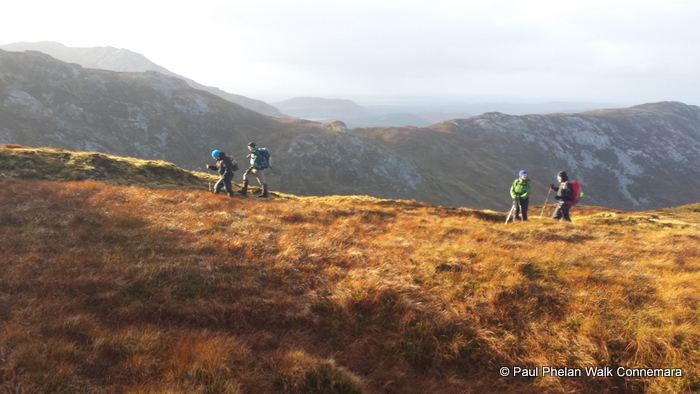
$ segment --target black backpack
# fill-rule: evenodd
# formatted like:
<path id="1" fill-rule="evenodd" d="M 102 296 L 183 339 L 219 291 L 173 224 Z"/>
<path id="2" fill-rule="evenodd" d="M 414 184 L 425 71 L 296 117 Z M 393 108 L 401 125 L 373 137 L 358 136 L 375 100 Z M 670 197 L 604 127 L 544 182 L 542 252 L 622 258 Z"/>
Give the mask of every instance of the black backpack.
<path id="1" fill-rule="evenodd" d="M 224 156 L 223 161 L 223 163 L 226 169 L 232 171 L 232 172 L 236 172 L 239 168 L 237 163 L 229 157 L 228 156 Z"/>
<path id="2" fill-rule="evenodd" d="M 261 148 L 259 148 L 258 151 L 260 154 L 262 158 L 261 163 L 259 169 L 264 169 L 271 168 L 270 163 L 271 160 L 270 157 L 271 156 L 269 150 L 265 147 Z"/>

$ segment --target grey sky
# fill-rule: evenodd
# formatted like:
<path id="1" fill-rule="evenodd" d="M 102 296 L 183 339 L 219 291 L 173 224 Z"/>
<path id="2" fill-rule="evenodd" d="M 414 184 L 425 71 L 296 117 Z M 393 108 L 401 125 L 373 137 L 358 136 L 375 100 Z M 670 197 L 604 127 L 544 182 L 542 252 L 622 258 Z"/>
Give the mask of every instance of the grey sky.
<path id="1" fill-rule="evenodd" d="M 90 1 L 26 1 L 3 6 L 3 17 L 0 26 L 0 45 L 20 41 L 56 41 L 71 47 L 112 46 L 138 52 L 167 69 L 207 85 L 216 86 L 230 92 L 269 101 L 297 96 L 348 98 L 364 103 L 382 98 L 439 100 L 586 101 L 631 104 L 670 100 L 700 106 L 700 2 L 693 0 L 528 0 L 451 1 L 337 0 L 271 0 L 174 2 L 170 1 L 126 0 L 113 3 Z"/>

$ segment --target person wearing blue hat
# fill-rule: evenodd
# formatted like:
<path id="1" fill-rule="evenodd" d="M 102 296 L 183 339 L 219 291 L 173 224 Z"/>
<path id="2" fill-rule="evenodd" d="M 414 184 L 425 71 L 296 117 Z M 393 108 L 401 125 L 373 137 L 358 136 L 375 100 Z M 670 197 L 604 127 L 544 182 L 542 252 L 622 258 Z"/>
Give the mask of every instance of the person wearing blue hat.
<path id="1" fill-rule="evenodd" d="M 528 218 L 527 214 L 529 203 L 529 197 L 531 190 L 530 180 L 525 170 L 521 170 L 518 175 L 518 179 L 515 180 L 511 186 L 510 193 L 515 209 L 515 219 L 520 219 L 522 213 L 522 220 L 527 222 Z"/>
<path id="2" fill-rule="evenodd" d="M 223 187 L 230 198 L 234 196 L 231 180 L 233 179 L 235 171 L 238 169 L 236 164 L 232 157 L 227 156 L 224 152 L 217 150 L 212 151 L 212 156 L 216 161 L 216 165 L 211 165 L 207 164 L 205 165 L 208 170 L 217 170 L 220 176 L 220 180 L 215 184 L 214 193 L 218 194 Z"/>

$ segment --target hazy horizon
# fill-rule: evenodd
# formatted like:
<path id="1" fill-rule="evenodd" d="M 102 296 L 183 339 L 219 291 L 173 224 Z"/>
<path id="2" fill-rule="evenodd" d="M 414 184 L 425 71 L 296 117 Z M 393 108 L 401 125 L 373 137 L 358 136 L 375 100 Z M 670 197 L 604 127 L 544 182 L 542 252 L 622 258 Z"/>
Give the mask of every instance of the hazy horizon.
<path id="1" fill-rule="evenodd" d="M 620 0 L 612 3 L 600 0 L 578 3 L 537 0 L 524 3 L 513 0 L 478 2 L 363 0 L 331 2 L 308 0 L 292 3 L 279 0 L 256 2 L 203 0 L 194 5 L 160 1 L 142 2 L 126 0 L 118 7 L 81 0 L 15 2 L 2 7 L 6 18 L 0 28 L 1 43 L 52 41 L 71 47 L 113 47 L 131 50 L 181 76 L 236 94 L 271 102 L 297 97 L 344 98 L 366 105 L 380 105 L 389 101 L 461 103 L 477 102 L 508 103 L 588 102 L 624 106 L 663 101 L 677 101 L 700 106 L 699 77 L 700 53 L 696 50 L 700 41 L 700 4 L 689 0 Z"/>
<path id="2" fill-rule="evenodd" d="M 623 102 L 599 102 L 580 100 L 557 100 L 535 99 L 523 97 L 493 97 L 489 96 L 471 97 L 425 96 L 421 97 L 401 96 L 371 96 L 359 95 L 347 96 L 330 94 L 322 96 L 315 96 L 287 94 L 267 94 L 256 98 L 270 103 L 281 102 L 292 99 L 301 98 L 308 98 L 334 100 L 349 100 L 364 106 L 385 106 L 408 107 L 434 107 L 438 108 L 493 104 L 498 105 L 543 105 L 552 104 L 556 105 L 563 104 L 584 104 L 611 106 L 629 106 L 643 103 Z"/>

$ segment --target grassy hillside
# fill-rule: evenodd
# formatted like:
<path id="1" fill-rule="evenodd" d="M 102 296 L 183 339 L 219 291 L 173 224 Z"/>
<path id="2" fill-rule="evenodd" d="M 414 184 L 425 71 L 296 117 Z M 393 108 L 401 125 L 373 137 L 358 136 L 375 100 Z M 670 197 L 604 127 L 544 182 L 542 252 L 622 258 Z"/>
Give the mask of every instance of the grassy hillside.
<path id="1" fill-rule="evenodd" d="M 62 149 L 46 148 L 33 148 L 15 144 L 0 145 L 0 170 L 2 176 L 22 179 L 68 181 L 93 180 L 116 185 L 129 185 L 153 188 L 176 188 L 198 190 L 211 190 L 219 178 L 215 170 L 205 173 L 185 170 L 165 161 L 147 160 L 121 157 L 94 152 L 75 152 Z M 290 198 L 295 196 L 273 193 L 271 198 L 283 197 Z M 255 186 L 251 185 L 249 190 L 260 191 Z M 240 179 L 242 170 L 235 174 Z M 209 164 L 215 164 L 212 158 Z"/>
<path id="2" fill-rule="evenodd" d="M 145 172 L 134 171 L 140 161 L 98 156 L 103 164 L 49 165 L 60 153 L 77 161 L 86 154 L 38 149 L 31 158 L 18 159 L 27 149 L 0 148 L 0 392 L 255 393 L 444 393 L 695 392 L 700 390 L 700 252 L 700 204 L 655 211 L 630 213 L 594 207 L 573 208 L 573 224 L 538 218 L 541 206 L 532 208 L 530 222 L 504 225 L 505 212 L 445 208 L 408 201 L 381 200 L 366 197 L 276 198 L 271 201 L 215 196 L 206 191 L 206 175 L 181 171 L 164 163 Z M 544 367 L 612 368 L 613 377 L 543 377 Z M 617 377 L 618 366 L 623 373 L 639 372 L 639 368 L 680 368 L 682 377 Z M 515 366 L 539 371 L 536 377 L 511 376 Z M 502 366 L 510 368 L 510 376 L 500 376 Z"/>

